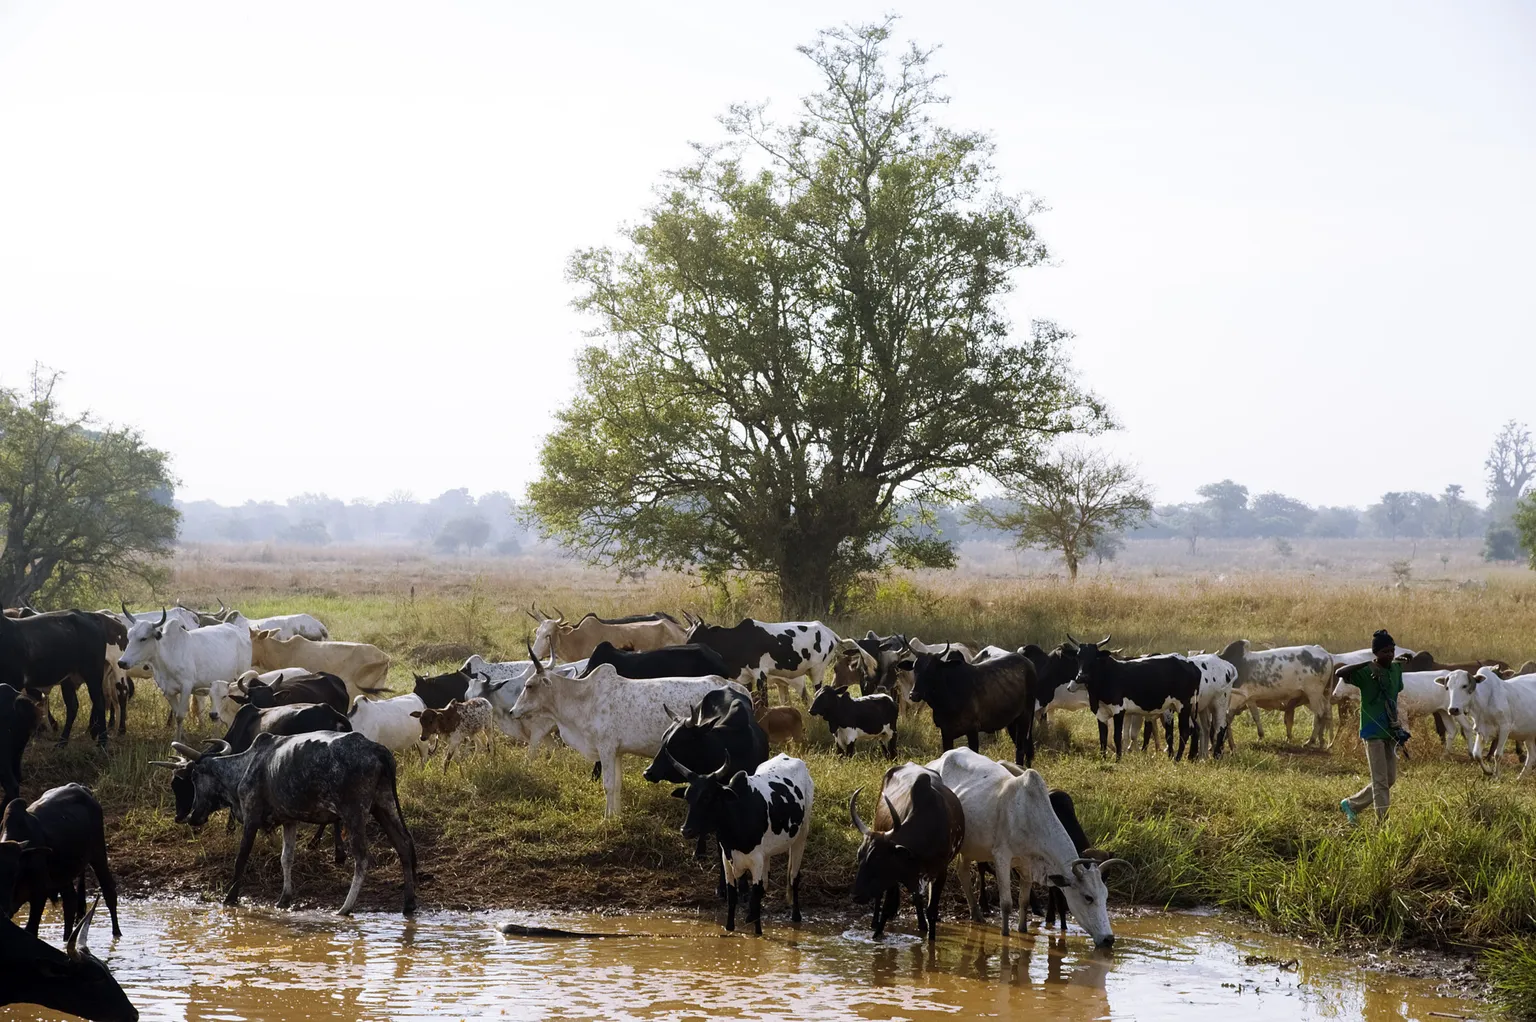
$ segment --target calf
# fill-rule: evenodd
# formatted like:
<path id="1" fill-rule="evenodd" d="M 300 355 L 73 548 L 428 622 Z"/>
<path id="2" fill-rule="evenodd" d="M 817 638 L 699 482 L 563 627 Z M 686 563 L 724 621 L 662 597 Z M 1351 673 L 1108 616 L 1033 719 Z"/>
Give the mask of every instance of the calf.
<path id="1" fill-rule="evenodd" d="M 412 716 L 419 719 L 422 740 L 429 744 L 428 755 L 435 752 L 438 738 L 446 738 L 447 748 L 443 768 L 444 772 L 466 737 L 477 743 L 482 735 L 489 737 L 493 726 L 493 707 L 488 699 L 478 697 L 469 700 L 453 702 L 441 710 L 427 709 L 412 712 Z"/>
<path id="2" fill-rule="evenodd" d="M 1016 762 L 1023 763 L 1026 726 L 1033 714 L 1033 694 L 1036 681 L 1035 666 L 1024 655 L 1012 654 L 969 664 L 956 649 L 945 653 L 918 653 L 912 699 L 929 704 L 935 725 L 940 729 L 943 750 L 947 750 L 963 735 L 972 751 L 979 750 L 979 733 L 1006 730 L 1014 742 Z"/>
<path id="3" fill-rule="evenodd" d="M 690 619 L 692 625 L 687 641 L 707 646 L 717 652 L 726 663 L 728 671 L 723 677 L 753 681 L 765 694 L 767 681 L 772 680 L 779 690 L 781 700 L 787 700 L 790 687 L 794 687 L 801 700 L 805 701 L 805 676 L 819 684 L 834 656 L 840 637 L 821 622 L 766 622 L 746 618 L 733 627 L 707 625 L 702 619 Z"/>
<path id="4" fill-rule="evenodd" d="M 828 686 L 817 693 L 809 709 L 811 715 L 825 719 L 839 753 L 850 758 L 853 754 L 855 742 L 862 734 L 885 739 L 884 751 L 888 759 L 895 759 L 896 734 L 895 729 L 898 717 L 898 705 L 892 696 L 882 693 L 854 697 L 843 688 Z"/>
<path id="5" fill-rule="evenodd" d="M 803 718 L 800 709 L 790 706 L 769 707 L 759 694 L 753 693 L 754 716 L 767 735 L 770 746 L 792 744 L 803 745 L 805 741 Z"/>
<path id="6" fill-rule="evenodd" d="M 1253 652 L 1247 640 L 1235 640 L 1218 655 L 1238 668 L 1238 679 L 1235 687 L 1244 690 L 1261 739 L 1263 728 L 1258 723 L 1259 708 L 1284 710 L 1288 743 L 1293 740 L 1293 725 L 1295 706 L 1306 704 L 1314 715 L 1313 733 L 1306 744 L 1326 748 L 1326 730 L 1332 718 L 1329 694 L 1333 688 L 1333 658 L 1323 647 L 1314 645 L 1286 647 Z"/>
<path id="7" fill-rule="evenodd" d="M 1474 675 L 1462 670 L 1449 672 L 1443 683 L 1449 692 L 1448 712 L 1458 719 L 1470 714 L 1475 721 L 1476 740 L 1471 753 L 1485 772 L 1497 776 L 1500 759 L 1509 741 L 1525 742 L 1526 752 L 1523 767 L 1516 780 L 1522 779 L 1536 761 L 1536 673 L 1502 679 L 1492 667 L 1482 667 Z"/>
<path id="8" fill-rule="evenodd" d="M 388 837 L 398 854 L 404 878 L 404 913 L 415 912 L 416 860 L 414 846 L 399 809 L 394 756 L 384 747 L 356 733 L 322 732 L 289 736 L 259 735 L 247 751 L 232 754 L 221 741 L 204 753 L 174 741 L 180 760 L 155 764 L 171 767 L 173 786 L 179 779 L 192 785 L 191 809 L 176 819 L 199 829 L 216 809 L 230 806 L 245 826 L 225 904 L 238 904 L 240 885 L 257 833 L 278 824 L 283 828 L 282 868 L 284 883 L 279 909 L 293 901 L 292 868 L 299 823 L 343 825 L 354 861 L 354 878 L 338 914 L 351 913 L 367 871 L 366 819 L 371 816 Z"/>
<path id="9" fill-rule="evenodd" d="M 75 782 L 48 790 L 28 807 L 18 798 L 8 805 L 0 822 L 0 841 L 14 841 L 26 848 L 47 849 L 46 878 L 41 887 L 34 883 L 24 892 L 16 892 L 11 899 L 16 904 L 24 900 L 31 904 L 26 931 L 36 936 L 47 900 L 62 900 L 65 932 L 70 934 L 85 911 L 85 871 L 90 867 L 107 902 L 114 937 L 122 935 L 118 924 L 115 880 L 108 864 L 103 812 L 91 790 Z M 31 874 L 41 881 L 42 874 Z"/>
<path id="10" fill-rule="evenodd" d="M 786 900 L 791 904 L 793 923 L 801 922 L 799 895 L 801 864 L 810 827 L 815 786 L 805 762 L 780 754 L 749 772 L 724 767 L 713 773 L 698 773 L 672 759 L 668 764 L 682 776 L 687 787 L 673 791 L 674 796 L 687 800 L 688 810 L 681 831 L 685 838 L 701 839 L 712 832 L 718 839 L 728 895 L 726 930 L 733 931 L 740 887 L 749 876 L 752 884 L 746 920 L 753 923 L 756 935 L 762 934 L 761 903 L 769 865 L 775 856 L 788 855 Z"/>
<path id="11" fill-rule="evenodd" d="M 1012 896 L 1010 873 L 1016 867 L 1029 882 L 1039 882 L 1060 893 L 1068 909 L 1099 947 L 1110 947 L 1114 940 L 1107 909 L 1107 892 L 1098 861 L 1080 856 L 1080 847 L 1063 821 L 1040 773 L 1027 769 L 1019 772 L 968 749 L 950 750 L 929 765 L 957 799 L 964 812 L 965 826 L 961 872 L 966 899 L 975 920 L 982 917 L 971 885 L 971 862 L 991 862 L 997 874 L 1002 933 L 1008 935 Z M 1067 795 L 1063 805 L 1082 844 L 1087 845 Z"/>
<path id="12" fill-rule="evenodd" d="M 629 651 L 618 649 L 610 642 L 602 641 L 594 649 L 581 676 L 585 676 L 605 664 L 613 666 L 620 677 L 637 680 L 667 677 L 681 677 L 730 676 L 726 663 L 713 649 L 696 643 L 663 647 L 655 650 Z"/>
<path id="13" fill-rule="evenodd" d="M 862 838 L 853 888 L 854 902 L 861 904 L 874 900 L 873 936 L 882 937 L 885 923 L 899 909 L 900 889 L 905 887 L 912 896 L 919 923 L 931 943 L 936 939 L 937 917 L 949 864 L 965 843 L 966 820 L 960 802 L 935 771 L 910 763 L 886 771 L 873 829 L 864 824 L 856 809 L 859 789 L 855 789 L 849 803 L 851 822 Z M 926 907 L 921 892 L 923 884 L 927 886 Z"/>
<path id="14" fill-rule="evenodd" d="M 5 919 L 0 919 L 0 1008 L 8 1004 L 36 1005 L 57 1012 L 101 1022 L 137 1022 L 139 1014 L 109 970 L 88 948 L 88 935 L 95 908 L 93 904 L 70 933 L 63 953 Z M 0 860 L 0 880 L 4 878 L 5 866 Z M 0 841 L 0 859 L 6 856 Z"/>
<path id="15" fill-rule="evenodd" d="M 1102 726 L 1113 720 L 1117 762 L 1122 756 L 1124 715 L 1127 710 L 1146 714 L 1161 714 L 1166 708 L 1177 711 L 1180 741 L 1176 755 L 1169 734 L 1167 754 L 1176 761 L 1181 760 L 1192 733 L 1192 719 L 1201 680 L 1201 669 L 1183 657 L 1163 656 L 1127 661 L 1118 660 L 1106 650 L 1109 640 L 1108 635 L 1099 643 L 1077 643 L 1079 668 L 1073 687 L 1087 690 L 1091 708 Z M 1100 727 L 1101 757 L 1106 755 L 1106 728 Z"/>
<path id="16" fill-rule="evenodd" d="M 58 685 L 67 711 L 60 743 L 67 741 L 79 709 L 77 686 L 83 682 L 91 701 L 89 733 L 101 743 L 106 741 L 107 632 L 102 618 L 95 614 L 75 610 L 37 614 L 24 618 L 0 617 L 0 684 L 7 684 L 18 691 L 25 689 L 42 693 Z"/>
<path id="17" fill-rule="evenodd" d="M 347 715 L 351 729 L 397 753 L 413 747 L 417 750 L 424 766 L 428 752 L 421 719 L 422 712 L 427 709 L 421 697 L 414 693 L 386 699 L 372 700 L 360 695 L 355 697 Z"/>
<path id="18" fill-rule="evenodd" d="M 22 774 L 22 760 L 26 744 L 37 727 L 39 715 L 35 704 L 9 684 L 0 683 L 0 792 L 4 792 L 4 805 L 19 797 Z"/>

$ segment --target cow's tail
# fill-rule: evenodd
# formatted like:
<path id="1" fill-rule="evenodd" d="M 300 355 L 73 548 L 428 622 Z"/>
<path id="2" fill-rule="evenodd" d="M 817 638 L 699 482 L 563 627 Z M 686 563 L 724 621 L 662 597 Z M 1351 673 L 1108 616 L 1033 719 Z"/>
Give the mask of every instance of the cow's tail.
<path id="1" fill-rule="evenodd" d="M 408 867 L 418 883 L 422 880 L 417 867 L 417 860 L 413 837 L 405 821 L 398 794 L 397 765 L 393 752 L 388 752 L 384 761 L 386 765 L 386 775 L 390 785 L 395 817 L 399 822 L 405 838 L 405 847 L 409 857 Z"/>

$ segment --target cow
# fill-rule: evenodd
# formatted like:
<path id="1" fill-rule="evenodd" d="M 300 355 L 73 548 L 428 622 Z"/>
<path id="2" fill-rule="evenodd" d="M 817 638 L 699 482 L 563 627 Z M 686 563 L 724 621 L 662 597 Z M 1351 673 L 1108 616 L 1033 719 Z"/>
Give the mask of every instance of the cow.
<path id="1" fill-rule="evenodd" d="M 1087 690 L 1092 710 L 1101 726 L 1113 720 L 1116 760 L 1122 757 L 1124 715 L 1126 710 L 1155 715 L 1169 708 L 1177 712 L 1180 741 L 1175 755 L 1170 732 L 1166 753 L 1176 761 L 1182 759 L 1192 732 L 1192 721 L 1201 679 L 1201 669 L 1183 657 L 1163 656 L 1127 661 L 1116 659 L 1107 649 L 1109 636 L 1096 643 L 1078 643 L 1068 637 L 1078 648 L 1078 674 L 1071 687 Z M 1100 726 L 1101 758 L 1106 754 L 1106 727 Z"/>
<path id="2" fill-rule="evenodd" d="M 522 661 L 488 662 L 478 655 L 471 655 L 460 670 L 471 678 L 465 698 L 483 697 L 492 702 L 496 724 L 509 739 L 527 745 L 529 758 L 533 757 L 545 738 L 557 729 L 553 718 L 546 715 L 535 715 L 514 719 L 511 712 L 521 694 L 528 678 L 535 671 L 532 659 Z M 565 678 L 576 678 L 585 667 L 587 660 L 580 660 L 565 664 L 556 664 L 552 658 L 547 671 Z M 600 776 L 600 763 L 594 771 L 594 779 Z"/>
<path id="3" fill-rule="evenodd" d="M 182 620 L 171 620 L 164 610 L 158 622 L 146 616 L 133 619 L 127 645 L 117 665 L 125 671 L 144 663 L 152 667 L 156 684 L 171 706 L 178 742 L 183 736 L 189 701 L 194 692 L 208 692 L 214 680 L 235 678 L 252 667 L 252 642 L 249 631 L 242 619 L 219 625 L 189 630 Z"/>
<path id="4" fill-rule="evenodd" d="M 701 619 L 690 618 L 693 624 L 686 641 L 708 646 L 720 655 L 728 667 L 727 677 L 753 683 L 764 692 L 770 679 L 778 688 L 781 700 L 786 700 L 792 686 L 803 703 L 806 699 L 805 676 L 819 684 L 835 654 L 839 641 L 837 634 L 820 622 L 765 622 L 748 618 L 731 627 L 709 625 Z"/>
<path id="5" fill-rule="evenodd" d="M 420 696 L 412 693 L 387 699 L 371 700 L 361 695 L 354 697 L 346 715 L 353 730 L 397 753 L 413 747 L 417 750 L 424 766 L 428 751 L 421 721 L 421 712 L 428 708 Z"/>
<path id="6" fill-rule="evenodd" d="M 1469 748 L 1473 746 L 1475 739 L 1473 723 L 1466 715 L 1451 716 L 1450 711 L 1450 697 L 1445 683 L 1452 670 L 1444 670 L 1404 671 L 1402 676 L 1403 688 L 1397 699 L 1399 721 L 1406 727 L 1416 717 L 1428 715 L 1434 720 L 1437 733 L 1442 740 L 1445 752 L 1451 753 L 1457 730 L 1462 732 Z M 1358 702 L 1361 690 L 1350 680 L 1339 680 L 1331 694 L 1336 702 L 1347 698 Z"/>
<path id="7" fill-rule="evenodd" d="M 65 951 L 60 951 L 5 919 L 0 919 L 0 1005 L 29 1004 L 99 1022 L 137 1022 L 139 1014 L 105 965 L 88 950 L 88 936 L 95 909 L 92 905 L 69 934 Z M 5 843 L 0 842 L 0 882 L 5 879 Z"/>
<path id="8" fill-rule="evenodd" d="M 857 685 L 862 695 L 874 694 L 880 678 L 880 662 L 878 657 L 867 650 L 856 639 L 840 639 L 832 665 L 832 679 L 829 683 L 833 688 L 844 689 Z"/>
<path id="9" fill-rule="evenodd" d="M 885 924 L 899 909 L 900 890 L 906 887 L 912 898 L 920 926 L 931 943 L 936 939 L 937 918 L 949 864 L 964 845 L 966 823 L 960 802 L 934 770 L 909 762 L 899 767 L 891 767 L 884 776 L 873 829 L 866 825 L 859 816 L 857 802 L 861 788 L 856 788 L 849 799 L 850 821 L 861 837 L 853 890 L 854 901 L 860 905 L 874 900 L 873 934 L 878 940 L 883 934 Z M 926 906 L 920 888 L 927 886 Z"/>
<path id="10" fill-rule="evenodd" d="M 750 772 L 769 759 L 768 735 L 757 723 L 751 697 L 736 686 L 714 688 L 697 704 L 688 709 L 688 717 L 681 716 L 664 706 L 671 722 L 663 735 L 657 752 L 642 776 L 649 782 L 687 783 L 677 764 L 704 775 L 728 768 L 727 778 L 737 771 Z"/>
<path id="11" fill-rule="evenodd" d="M 1016 868 L 1027 881 L 1042 883 L 1063 895 L 1066 907 L 1098 947 L 1109 947 L 1115 942 L 1107 909 L 1107 890 L 1100 872 L 1110 862 L 1126 865 L 1122 859 L 1102 863 L 1081 856 L 1079 847 L 1061 819 L 1041 775 L 1030 768 L 1019 771 L 965 748 L 948 751 L 928 765 L 957 799 L 964 812 L 965 828 L 960 874 L 973 920 L 983 918 L 971 882 L 971 862 L 992 863 L 997 874 L 1002 935 L 1008 936 L 1012 897 L 1011 871 Z M 1069 797 L 1064 802 L 1075 827 L 1076 819 Z"/>
<path id="12" fill-rule="evenodd" d="M 914 654 L 946 655 L 958 652 L 968 664 L 975 662 L 978 655 L 977 650 L 968 645 L 956 642 L 930 644 L 914 637 L 908 640 L 907 647 Z"/>
<path id="13" fill-rule="evenodd" d="M 316 703 L 299 703 L 264 708 L 249 704 L 241 707 L 232 720 L 222 740 L 232 752 L 239 753 L 250 747 L 258 734 L 290 735 L 326 731 L 345 732 L 355 730 L 349 717 L 328 705 Z"/>
<path id="14" fill-rule="evenodd" d="M 439 675 L 427 676 L 413 673 L 414 683 L 413 692 L 422 702 L 425 708 L 442 709 L 452 701 L 466 699 L 473 676 L 465 666 L 454 671 Z"/>
<path id="15" fill-rule="evenodd" d="M 1035 729 L 1047 724 L 1049 712 L 1068 709 L 1088 708 L 1089 702 L 1086 691 L 1074 689 L 1071 685 L 1078 672 L 1078 653 L 1076 645 L 1068 643 L 1059 645 L 1048 652 L 1037 644 L 1027 644 L 1019 649 L 1018 653 L 1030 661 L 1035 670 L 1035 679 L 1030 696 L 1031 713 L 1029 719 L 1022 722 L 1020 729 L 1024 755 L 1020 765 L 1031 766 L 1035 749 Z"/>
<path id="16" fill-rule="evenodd" d="M 1014 742 L 1016 762 L 1023 763 L 1025 730 L 1033 714 L 1033 693 L 1036 680 L 1035 666 L 1024 655 L 1014 654 L 969 664 L 956 649 L 945 653 L 919 653 L 916 658 L 912 699 L 929 705 L 935 725 L 941 732 L 942 750 L 947 751 L 962 736 L 973 751 L 979 750 L 979 733 L 1006 730 Z"/>
<path id="17" fill-rule="evenodd" d="M 896 739 L 896 726 L 899 710 L 896 700 L 888 694 L 878 693 L 854 697 L 844 687 L 827 686 L 817 693 L 809 708 L 810 715 L 826 720 L 839 753 L 852 758 L 856 739 L 865 735 L 885 739 L 884 751 L 888 759 L 895 759 Z"/>
<path id="18" fill-rule="evenodd" d="M 815 785 L 804 761 L 780 754 L 751 770 L 732 770 L 729 764 L 709 773 L 695 771 L 670 758 L 668 765 L 682 777 L 686 787 L 673 791 L 674 797 L 685 799 L 689 807 L 681 831 L 685 838 L 700 839 L 712 833 L 718 840 L 728 895 L 726 931 L 734 931 L 740 885 L 751 879 L 750 899 L 745 921 L 753 923 L 755 935 L 762 935 L 761 904 L 770 861 L 780 855 L 788 855 L 786 894 L 793 924 L 801 921 L 799 894 L 801 865 L 810 828 Z"/>
<path id="19" fill-rule="evenodd" d="M 605 640 L 597 645 L 588 659 L 581 676 L 585 676 L 605 664 L 612 665 L 620 677 L 636 680 L 670 677 L 684 677 L 729 676 L 727 664 L 713 649 L 699 644 L 668 646 L 653 650 L 635 651 L 622 650 Z"/>
<path id="20" fill-rule="evenodd" d="M 35 704 L 11 685 L 0 683 L 0 792 L 4 795 L 4 805 L 19 797 L 22 774 L 22 761 L 25 748 L 38 723 L 38 712 Z"/>
<path id="21" fill-rule="evenodd" d="M 391 657 L 375 646 L 362 642 L 315 641 L 299 636 L 283 639 L 273 630 L 251 632 L 250 638 L 252 662 L 258 669 L 269 670 L 288 667 L 304 667 L 314 672 L 325 672 L 339 676 L 347 683 L 348 699 L 360 694 L 373 695 L 386 689 Z"/>
<path id="22" fill-rule="evenodd" d="M 287 681 L 314 676 L 307 668 L 285 668 L 268 672 L 246 671 L 232 681 L 222 679 L 214 681 L 209 687 L 209 719 L 216 722 L 232 720 L 242 706 L 249 702 L 247 687 L 256 682 L 281 690 Z"/>
<path id="23" fill-rule="evenodd" d="M 1492 667 L 1482 667 L 1474 674 L 1461 670 L 1449 672 L 1443 683 L 1449 692 L 1448 712 L 1456 719 L 1471 714 L 1476 726 L 1476 740 L 1471 755 L 1486 773 L 1497 776 L 1501 757 L 1510 741 L 1525 742 L 1526 752 L 1522 769 L 1516 780 L 1522 779 L 1536 761 L 1536 672 L 1503 680 Z"/>
<path id="24" fill-rule="evenodd" d="M 353 910 L 367 870 L 366 820 L 370 815 L 388 837 L 399 858 L 404 878 L 404 915 L 415 913 L 416 856 L 413 843 L 402 817 L 397 792 L 395 759 L 389 750 L 357 733 L 320 732 L 285 736 L 260 734 L 246 751 L 233 754 L 221 741 L 203 753 L 176 741 L 172 746 L 181 759 L 155 763 L 172 769 L 173 785 L 178 777 L 191 784 L 193 795 L 190 810 L 176 819 L 199 829 L 216 809 L 229 806 L 245 826 L 225 904 L 237 904 L 242 880 L 257 833 L 280 824 L 283 829 L 282 869 L 284 882 L 278 908 L 286 908 L 293 899 L 292 868 L 299 823 L 343 825 L 354 862 L 354 878 L 338 914 L 347 915 Z"/>
<path id="25" fill-rule="evenodd" d="M 276 631 L 278 639 L 288 639 L 296 636 L 314 641 L 327 641 L 330 637 L 327 627 L 315 617 L 306 613 L 295 613 L 251 619 L 249 623 L 254 631 Z"/>
<path id="26" fill-rule="evenodd" d="M 1202 753 L 1211 758 L 1219 757 L 1223 746 L 1230 738 L 1229 728 L 1231 716 L 1230 704 L 1234 685 L 1238 676 L 1237 666 L 1215 653 L 1192 653 L 1186 658 L 1200 670 L 1201 678 L 1197 696 L 1196 715 L 1198 738 L 1197 747 L 1193 755 L 1197 758 Z"/>
<path id="27" fill-rule="evenodd" d="M 67 714 L 59 743 L 67 742 L 79 708 L 77 686 L 83 682 L 91 701 L 88 731 L 101 745 L 106 743 L 106 657 L 107 635 L 103 620 L 93 613 L 74 610 L 38 614 L 25 618 L 0 617 L 0 682 L 17 690 L 28 689 L 40 693 L 59 685 Z"/>
<path id="28" fill-rule="evenodd" d="M 760 695 L 754 692 L 753 697 L 754 715 L 768 737 L 770 747 L 791 744 L 803 746 L 805 742 L 803 716 L 798 708 L 790 706 L 768 706 L 766 700 Z"/>
<path id="29" fill-rule="evenodd" d="M 564 663 L 588 658 L 601 642 L 606 641 L 618 649 L 636 651 L 652 650 L 687 643 L 686 628 L 674 618 L 663 612 L 612 619 L 603 619 L 590 612 L 574 624 L 568 623 L 557 607 L 557 616 L 552 618 L 535 609 L 528 612 L 537 624 L 532 646 L 536 658 L 543 659 L 553 655 Z"/>
<path id="30" fill-rule="evenodd" d="M 1306 744 L 1326 748 L 1326 730 L 1332 719 L 1330 694 L 1334 686 L 1333 673 L 1335 666 L 1332 656 L 1321 646 L 1312 645 L 1285 647 L 1253 652 L 1248 640 L 1239 639 L 1229 644 L 1219 655 L 1239 669 L 1236 687 L 1246 692 L 1246 703 L 1254 716 L 1260 739 L 1263 727 L 1257 724 L 1259 708 L 1284 710 L 1288 744 L 1293 741 L 1294 707 L 1305 703 L 1314 715 L 1313 732 Z"/>
<path id="31" fill-rule="evenodd" d="M 438 738 L 446 738 L 447 746 L 443 768 L 445 772 L 464 739 L 469 738 L 478 743 L 482 735 L 489 739 L 494 725 L 494 709 L 488 698 L 476 697 L 466 700 L 453 702 L 443 709 L 426 708 L 412 712 L 412 716 L 419 720 L 422 739 L 429 744 L 428 755 L 435 752 Z"/>
<path id="32" fill-rule="evenodd" d="M 1502 677 L 1511 676 L 1509 664 L 1498 659 L 1479 659 L 1449 663 L 1443 663 L 1437 660 L 1432 652 L 1426 650 L 1415 653 L 1403 660 L 1405 672 L 1449 672 L 1455 670 L 1464 670 L 1472 674 L 1484 666 L 1493 667 Z"/>
<path id="33" fill-rule="evenodd" d="M 107 859 L 104 816 L 99 802 L 88 788 L 75 782 L 50 789 L 28 806 L 19 798 L 8 804 L 0 821 L 0 841 L 13 841 L 27 848 L 47 849 L 46 869 L 30 875 L 36 877 L 23 898 L 13 895 L 12 902 L 30 901 L 30 910 L 26 930 L 36 937 L 44 908 L 49 899 L 62 901 L 65 934 L 72 932 L 85 911 L 85 871 L 90 868 L 107 903 L 114 937 L 120 936 L 115 880 Z"/>
<path id="34" fill-rule="evenodd" d="M 605 666 L 580 680 L 565 678 L 548 670 L 536 657 L 533 671 L 511 710 L 513 719 L 548 717 L 557 723 L 563 741 L 589 761 L 598 764 L 606 794 L 605 817 L 618 817 L 621 807 L 620 757 L 626 754 L 654 756 L 673 721 L 667 707 L 700 704 L 709 692 L 729 684 L 722 678 L 678 678 L 638 680 L 622 679 L 611 666 Z"/>
<path id="35" fill-rule="evenodd" d="M 133 679 L 116 665 L 127 642 L 127 628 L 117 615 L 103 609 L 94 612 L 102 622 L 106 634 L 105 667 L 103 686 L 107 699 L 107 727 L 109 731 L 115 726 L 119 736 L 126 734 L 127 712 L 128 701 L 134 692 Z"/>
<path id="36" fill-rule="evenodd" d="M 243 702 L 263 708 L 300 703 L 318 703 L 327 705 L 341 713 L 348 713 L 352 705 L 347 684 L 338 676 L 326 672 L 290 674 L 278 670 L 279 677 L 269 681 L 245 676 L 243 692 L 231 691 L 230 698 L 238 702 Z M 300 668 L 287 670 L 304 671 Z"/>

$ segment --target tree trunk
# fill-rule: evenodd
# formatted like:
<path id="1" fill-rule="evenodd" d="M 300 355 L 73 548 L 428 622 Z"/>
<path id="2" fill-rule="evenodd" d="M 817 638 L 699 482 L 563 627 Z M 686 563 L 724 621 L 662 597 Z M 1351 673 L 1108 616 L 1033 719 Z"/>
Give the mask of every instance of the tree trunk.
<path id="1" fill-rule="evenodd" d="M 781 614 L 784 620 L 809 620 L 821 618 L 830 610 L 834 597 L 832 581 L 832 558 L 808 555 L 803 552 L 792 552 L 779 567 L 778 578 Z"/>
<path id="2" fill-rule="evenodd" d="M 1075 584 L 1078 578 L 1079 568 L 1079 560 L 1069 552 L 1064 552 L 1064 556 L 1069 576 L 1069 581 Z"/>

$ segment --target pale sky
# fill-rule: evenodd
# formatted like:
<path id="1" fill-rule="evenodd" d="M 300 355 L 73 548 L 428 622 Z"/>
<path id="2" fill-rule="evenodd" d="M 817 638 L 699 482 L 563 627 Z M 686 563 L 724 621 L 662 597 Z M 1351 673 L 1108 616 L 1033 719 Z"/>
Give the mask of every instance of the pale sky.
<path id="1" fill-rule="evenodd" d="M 573 248 L 615 241 L 617 224 L 638 219 L 663 171 L 687 161 L 689 141 L 719 138 L 715 117 L 734 101 L 767 99 L 785 112 L 817 82 L 796 48 L 830 23 L 878 18 L 888 7 L 854 2 L 708 3 L 0 3 L 0 385 L 21 385 L 35 360 L 64 371 L 65 404 L 138 427 L 172 455 L 184 499 L 281 499 L 305 491 L 378 499 L 400 487 L 426 497 L 455 486 L 520 493 L 535 473 L 538 442 L 573 386 L 572 357 L 590 324 L 572 309 L 563 266 Z M 1224 477 L 1317 502 L 1367 504 L 1388 488 L 1433 490 L 1455 481 L 1481 497 L 1483 452 L 1502 420 L 1536 420 L 1536 8 L 1524 3 L 922 2 L 900 4 L 902 34 L 941 47 L 952 125 L 991 131 L 1004 184 L 1050 205 L 1037 222 L 1055 265 L 1022 273 L 1009 310 L 1019 328 L 1042 316 L 1075 331 L 1074 363 L 1125 425 L 1111 445 L 1139 463 L 1163 502 L 1188 499 L 1199 484 Z"/>

